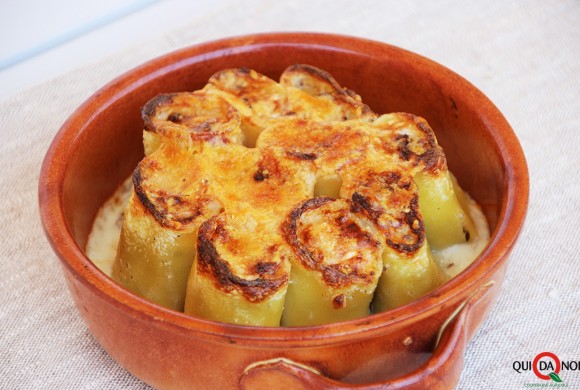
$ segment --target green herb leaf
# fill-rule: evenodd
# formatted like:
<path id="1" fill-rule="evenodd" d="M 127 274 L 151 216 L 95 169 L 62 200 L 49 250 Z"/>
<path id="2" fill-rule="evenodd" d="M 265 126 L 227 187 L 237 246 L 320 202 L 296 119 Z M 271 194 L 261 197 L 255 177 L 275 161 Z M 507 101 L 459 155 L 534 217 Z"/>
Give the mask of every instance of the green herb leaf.
<path id="1" fill-rule="evenodd" d="M 549 374 L 550 377 L 553 381 L 558 382 L 563 382 L 560 377 L 555 373 L 553 372 Z"/>

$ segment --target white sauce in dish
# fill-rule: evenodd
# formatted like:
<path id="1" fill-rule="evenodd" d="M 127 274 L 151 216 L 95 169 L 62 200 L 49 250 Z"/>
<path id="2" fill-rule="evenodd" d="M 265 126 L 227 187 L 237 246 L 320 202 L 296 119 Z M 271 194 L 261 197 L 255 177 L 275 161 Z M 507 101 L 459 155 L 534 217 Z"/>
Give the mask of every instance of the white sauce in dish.
<path id="1" fill-rule="evenodd" d="M 97 214 L 87 243 L 86 253 L 99 269 L 109 276 L 111 275 L 121 231 L 123 212 L 128 202 L 132 189 L 132 181 L 129 177 L 119 188 L 111 198 L 105 202 Z M 468 210 L 477 230 L 477 239 L 464 243 L 451 246 L 442 250 L 432 252 L 435 260 L 448 280 L 468 267 L 482 251 L 489 241 L 489 229 L 485 216 L 475 201 L 468 197 Z"/>
<path id="2" fill-rule="evenodd" d="M 448 247 L 442 250 L 432 250 L 433 257 L 440 267 L 447 280 L 452 278 L 464 270 L 476 259 L 486 246 L 490 239 L 488 223 L 483 213 L 477 203 L 465 192 L 467 204 L 467 211 L 472 220 L 477 231 L 477 238 L 461 244 L 456 244 Z"/>
<path id="3" fill-rule="evenodd" d="M 128 203 L 133 186 L 132 179 L 130 176 L 103 205 L 98 212 L 96 216 L 90 233 L 88 239 L 86 249 L 86 254 L 100 270 L 104 272 L 106 275 L 111 276 L 121 232 L 123 213 Z"/>

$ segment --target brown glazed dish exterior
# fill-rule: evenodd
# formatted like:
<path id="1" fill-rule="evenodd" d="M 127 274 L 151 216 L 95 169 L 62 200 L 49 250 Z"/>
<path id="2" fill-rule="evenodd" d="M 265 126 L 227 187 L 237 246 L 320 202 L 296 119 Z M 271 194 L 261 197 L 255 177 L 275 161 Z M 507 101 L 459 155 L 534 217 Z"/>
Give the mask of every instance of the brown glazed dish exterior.
<path id="1" fill-rule="evenodd" d="M 90 97 L 64 124 L 48 151 L 41 171 L 39 192 L 41 216 L 48 239 L 60 259 L 73 299 L 92 334 L 112 357 L 133 374 L 157 388 L 307 388 L 311 389 L 360 388 L 452 388 L 458 381 L 464 358 L 464 348 L 496 299 L 505 273 L 508 257 L 522 226 L 527 207 L 529 183 L 525 159 L 517 138 L 499 110 L 470 83 L 444 67 L 418 55 L 386 44 L 352 37 L 305 33 L 276 33 L 231 38 L 186 48 L 153 60 L 121 76 Z M 423 116 L 430 123 L 447 155 L 449 167 L 464 188 L 481 204 L 491 227 L 491 241 L 480 257 L 463 273 L 421 299 L 397 309 L 351 321 L 312 327 L 284 328 L 259 328 L 223 324 L 190 317 L 148 302 L 120 287 L 96 268 L 83 253 L 92 222 L 99 207 L 132 171 L 143 155 L 141 107 L 158 93 L 199 90 L 213 73 L 224 68 L 247 67 L 276 79 L 286 67 L 295 63 L 311 64 L 330 72 L 340 84 L 357 92 L 376 113 L 403 111 Z"/>

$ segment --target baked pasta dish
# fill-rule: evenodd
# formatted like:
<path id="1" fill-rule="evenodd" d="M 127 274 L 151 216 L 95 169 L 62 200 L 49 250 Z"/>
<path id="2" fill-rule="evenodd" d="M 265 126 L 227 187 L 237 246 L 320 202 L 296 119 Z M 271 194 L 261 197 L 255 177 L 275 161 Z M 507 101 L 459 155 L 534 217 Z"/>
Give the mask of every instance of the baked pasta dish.
<path id="1" fill-rule="evenodd" d="M 292 65 L 282 73 L 279 83 L 248 68 L 228 69 L 213 75 L 203 89 L 193 92 L 162 94 L 149 101 L 143 108 L 145 157 L 137 166 L 125 190 L 127 201 L 118 194 L 109 202 L 114 216 L 98 216 L 86 251 L 97 262 L 122 286 L 157 304 L 195 316 L 228 323 L 269 326 L 304 326 L 353 319 L 401 306 L 428 293 L 467 266 L 481 252 L 489 237 L 486 221 L 476 204 L 460 187 L 447 167 L 445 156 L 425 118 L 406 113 L 375 114 L 356 93 L 340 86 L 329 73 L 309 65 Z M 108 255 L 99 250 L 106 241 L 98 231 L 112 230 Z M 121 213 L 120 234 L 114 227 Z"/>

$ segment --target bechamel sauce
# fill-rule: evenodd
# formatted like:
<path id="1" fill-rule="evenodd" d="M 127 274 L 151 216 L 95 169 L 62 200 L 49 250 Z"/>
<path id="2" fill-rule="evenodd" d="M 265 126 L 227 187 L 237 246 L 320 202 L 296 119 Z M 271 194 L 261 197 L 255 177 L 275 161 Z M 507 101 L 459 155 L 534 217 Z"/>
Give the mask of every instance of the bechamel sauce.
<path id="1" fill-rule="evenodd" d="M 91 231 L 88 238 L 86 249 L 86 254 L 100 270 L 111 277 L 113 265 L 115 259 L 122 226 L 123 213 L 128 202 L 133 187 L 131 176 L 122 183 L 122 184 L 111 197 L 105 202 L 96 215 Z"/>
<path id="2" fill-rule="evenodd" d="M 132 187 L 132 182 L 130 177 L 124 182 L 110 199 L 105 202 L 97 214 L 87 244 L 86 253 L 99 269 L 109 276 L 111 275 L 121 231 L 123 212 L 128 202 Z M 454 277 L 466 268 L 481 252 L 489 240 L 489 230 L 487 222 L 480 208 L 471 198 L 468 197 L 468 211 L 478 232 L 477 239 L 466 243 L 457 244 L 440 251 L 433 251 L 433 257 L 439 265 L 447 279 Z"/>
<path id="3" fill-rule="evenodd" d="M 468 267 L 483 250 L 490 239 L 488 223 L 483 213 L 477 203 L 465 192 L 468 208 L 468 212 L 472 220 L 477 231 L 477 239 L 464 243 L 452 245 L 442 250 L 432 251 L 434 259 L 439 265 L 447 280 L 452 278 Z"/>

